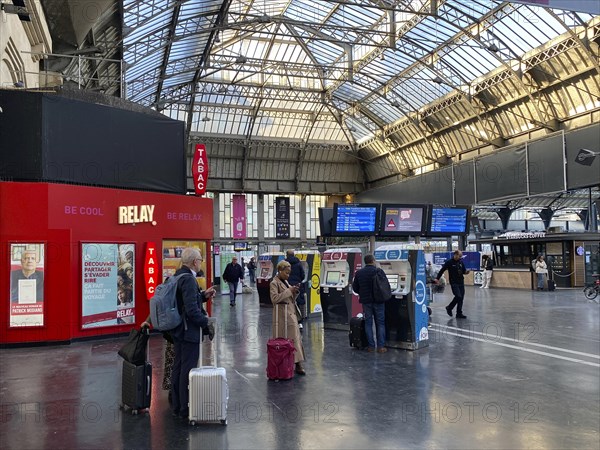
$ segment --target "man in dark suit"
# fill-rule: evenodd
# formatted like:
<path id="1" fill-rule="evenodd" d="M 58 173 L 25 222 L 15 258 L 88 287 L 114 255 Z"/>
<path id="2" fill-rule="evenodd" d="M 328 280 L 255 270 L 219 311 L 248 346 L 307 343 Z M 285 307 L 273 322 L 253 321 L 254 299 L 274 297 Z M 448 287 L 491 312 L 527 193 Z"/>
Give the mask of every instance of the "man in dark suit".
<path id="1" fill-rule="evenodd" d="M 188 380 L 190 370 L 198 366 L 200 341 L 202 337 L 203 329 L 207 330 L 208 324 L 208 317 L 202 306 L 204 299 L 209 299 L 215 295 L 214 286 L 204 291 L 200 291 L 195 277 L 200 268 L 203 259 L 198 249 L 189 247 L 183 250 L 181 258 L 183 266 L 175 272 L 175 276 L 189 274 L 178 279 L 177 296 L 178 307 L 183 316 L 183 322 L 170 333 L 174 343 L 175 354 L 172 371 L 172 408 L 173 414 L 187 419 L 189 412 L 189 399 Z"/>

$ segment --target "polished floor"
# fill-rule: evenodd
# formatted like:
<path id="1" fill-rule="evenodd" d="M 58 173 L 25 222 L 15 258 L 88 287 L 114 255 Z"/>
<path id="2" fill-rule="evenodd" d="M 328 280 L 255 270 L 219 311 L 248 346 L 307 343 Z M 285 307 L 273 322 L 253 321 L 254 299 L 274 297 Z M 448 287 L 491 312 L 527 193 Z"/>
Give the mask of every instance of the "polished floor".
<path id="1" fill-rule="evenodd" d="M 441 449 L 600 449 L 600 362 L 599 305 L 585 300 L 580 289 L 549 292 L 467 288 L 464 312 L 469 318 L 463 321 L 448 317 L 443 307 L 451 300 L 449 291 L 436 297 L 429 347 L 414 352 L 392 349 L 383 355 L 350 349 L 346 331 L 324 330 L 319 322 L 311 318 L 304 331 L 307 376 L 284 382 L 267 381 L 265 373 L 266 359 L 265 344 L 270 335 L 271 309 L 259 307 L 257 294 L 245 294 L 232 309 L 224 296 L 214 310 L 220 329 L 218 345 L 221 365 L 227 369 L 230 392 L 227 426 L 213 425 L 190 426 L 169 414 L 166 391 L 161 391 L 163 343 L 162 336 L 151 337 L 151 359 L 154 365 L 153 399 L 149 414 L 133 416 L 119 409 L 121 360 L 116 353 L 124 338 L 71 343 L 71 345 L 0 350 L 0 448 L 5 449 L 213 449 Z"/>

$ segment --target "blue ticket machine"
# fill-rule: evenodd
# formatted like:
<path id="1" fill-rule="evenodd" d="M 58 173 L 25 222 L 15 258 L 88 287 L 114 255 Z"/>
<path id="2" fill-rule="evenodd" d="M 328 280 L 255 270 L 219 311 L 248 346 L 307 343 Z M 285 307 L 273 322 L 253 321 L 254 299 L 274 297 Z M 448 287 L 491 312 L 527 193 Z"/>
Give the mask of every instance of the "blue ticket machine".
<path id="1" fill-rule="evenodd" d="M 270 295 L 270 283 L 277 270 L 277 265 L 281 260 L 285 259 L 285 255 L 280 252 L 272 252 L 268 253 L 262 254 L 258 256 L 258 264 L 256 276 L 257 289 L 259 297 L 259 306 L 272 306 Z"/>
<path id="2" fill-rule="evenodd" d="M 423 250 L 403 250 L 399 246 L 387 245 L 378 248 L 374 253 L 375 258 L 388 277 L 393 293 L 392 299 L 385 303 L 386 346 L 414 350 L 428 346 L 428 319 L 426 285 L 426 264 Z"/>
<path id="3" fill-rule="evenodd" d="M 305 283 L 305 291 L 306 301 L 305 305 L 300 306 L 301 311 L 305 317 L 313 314 L 320 315 L 322 310 L 321 306 L 320 291 L 321 255 L 319 251 L 313 250 L 300 250 L 295 252 L 295 255 L 300 261 L 305 273 L 305 278 L 302 283 Z"/>
<path id="4" fill-rule="evenodd" d="M 321 306 L 323 314 L 323 323 L 325 328 L 343 329 L 348 330 L 350 318 L 355 316 L 362 311 L 357 295 L 353 293 L 351 286 L 354 275 L 362 266 L 362 251 L 358 248 L 341 248 L 326 250 L 322 255 L 320 284 L 321 292 Z"/>

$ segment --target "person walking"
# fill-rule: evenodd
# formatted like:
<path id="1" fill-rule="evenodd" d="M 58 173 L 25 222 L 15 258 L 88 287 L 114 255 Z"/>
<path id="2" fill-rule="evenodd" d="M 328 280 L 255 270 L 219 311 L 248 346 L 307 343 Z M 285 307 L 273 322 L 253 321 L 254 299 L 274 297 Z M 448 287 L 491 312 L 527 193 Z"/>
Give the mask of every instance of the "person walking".
<path id="1" fill-rule="evenodd" d="M 493 268 L 494 264 L 492 258 L 488 255 L 482 255 L 482 266 L 484 270 L 483 273 L 483 280 L 482 284 L 480 288 L 487 289 L 489 288 L 493 273 Z"/>
<path id="2" fill-rule="evenodd" d="M 464 275 L 469 273 L 462 260 L 462 252 L 457 249 L 454 253 L 452 258 L 447 259 L 434 280 L 434 284 L 438 284 L 443 273 L 447 270 L 449 275 L 450 284 L 454 297 L 451 303 L 446 308 L 447 313 L 451 318 L 453 314 L 452 311 L 455 306 L 457 306 L 456 318 L 461 319 L 465 319 L 468 317 L 463 314 L 463 302 L 465 293 L 464 280 Z"/>
<path id="3" fill-rule="evenodd" d="M 294 352 L 295 372 L 299 375 L 305 375 L 306 373 L 302 363 L 305 359 L 305 357 L 299 325 L 297 317 L 295 301 L 300 291 L 300 285 L 290 285 L 288 281 L 291 271 L 291 266 L 288 261 L 283 260 L 278 263 L 277 268 L 278 273 L 272 280 L 270 284 L 270 298 L 273 305 L 273 338 L 283 337 L 292 340 L 296 351 Z"/>
<path id="4" fill-rule="evenodd" d="M 229 288 L 230 302 L 230 306 L 232 307 L 236 305 L 237 288 L 240 281 L 243 280 L 243 268 L 238 264 L 238 260 L 236 256 L 233 256 L 231 261 L 226 267 L 223 273 L 223 278 L 228 284 Z"/>
<path id="5" fill-rule="evenodd" d="M 374 297 L 373 288 L 373 281 L 377 272 L 381 270 L 375 266 L 375 259 L 373 255 L 367 254 L 364 258 L 365 267 L 357 271 L 354 277 L 352 285 L 353 291 L 359 295 L 359 301 L 362 305 L 365 322 L 365 328 L 368 344 L 367 351 L 372 352 L 384 353 L 388 350 L 385 346 L 385 302 L 389 299 L 379 299 Z M 375 322 L 376 336 L 373 333 L 373 321 Z"/>
<path id="6" fill-rule="evenodd" d="M 545 278 L 548 273 L 547 265 L 542 255 L 539 255 L 535 262 L 535 270 L 537 277 L 537 290 L 544 290 L 544 286 Z"/>

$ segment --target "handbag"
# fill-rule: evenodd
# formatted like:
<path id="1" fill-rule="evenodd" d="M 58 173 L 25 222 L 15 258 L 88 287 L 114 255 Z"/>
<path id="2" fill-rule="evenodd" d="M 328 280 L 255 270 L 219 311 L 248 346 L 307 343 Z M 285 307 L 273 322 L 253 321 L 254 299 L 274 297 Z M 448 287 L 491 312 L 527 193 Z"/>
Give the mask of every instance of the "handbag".
<path id="1" fill-rule="evenodd" d="M 148 328 L 139 330 L 132 327 L 127 341 L 118 352 L 118 355 L 122 357 L 128 362 L 137 366 L 143 365 L 146 360 L 146 348 L 148 344 L 149 334 Z"/>

